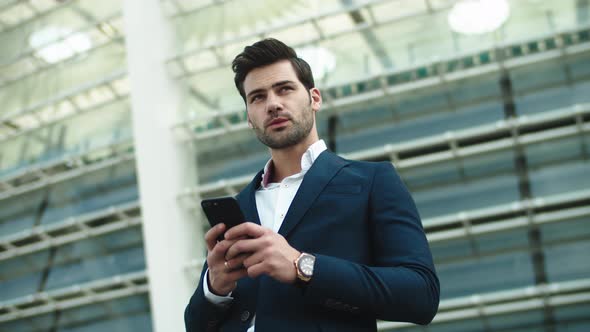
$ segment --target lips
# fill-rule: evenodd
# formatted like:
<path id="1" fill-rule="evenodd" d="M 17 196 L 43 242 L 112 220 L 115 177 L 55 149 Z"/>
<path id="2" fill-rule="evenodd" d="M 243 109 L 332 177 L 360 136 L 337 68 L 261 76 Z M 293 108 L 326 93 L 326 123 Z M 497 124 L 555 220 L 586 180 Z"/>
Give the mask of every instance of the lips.
<path id="1" fill-rule="evenodd" d="M 270 127 L 279 126 L 285 123 L 290 120 L 288 118 L 284 118 L 280 117 L 281 118 L 276 118 L 270 121 L 267 125 L 267 127 Z"/>

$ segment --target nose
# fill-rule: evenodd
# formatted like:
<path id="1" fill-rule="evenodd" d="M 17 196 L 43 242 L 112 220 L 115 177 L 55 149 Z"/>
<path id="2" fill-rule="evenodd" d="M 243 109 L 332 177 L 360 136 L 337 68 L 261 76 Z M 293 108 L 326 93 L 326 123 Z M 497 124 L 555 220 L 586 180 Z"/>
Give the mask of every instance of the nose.
<path id="1" fill-rule="evenodd" d="M 276 112 L 282 110 L 282 106 L 281 102 L 280 97 L 276 95 L 276 94 L 272 92 L 268 94 L 266 102 L 266 109 L 268 113 Z"/>

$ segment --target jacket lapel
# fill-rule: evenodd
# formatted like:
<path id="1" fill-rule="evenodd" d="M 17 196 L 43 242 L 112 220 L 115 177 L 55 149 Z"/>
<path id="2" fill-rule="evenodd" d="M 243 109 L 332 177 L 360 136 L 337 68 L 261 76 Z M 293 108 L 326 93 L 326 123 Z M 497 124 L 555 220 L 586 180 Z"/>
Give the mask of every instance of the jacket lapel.
<path id="1" fill-rule="evenodd" d="M 249 184 L 249 185 L 240 192 L 237 197 L 240 207 L 243 213 L 246 220 L 254 223 L 261 224 L 257 208 L 255 196 L 256 191 L 259 186 L 261 182 L 263 171 L 260 171 Z"/>
<path id="2" fill-rule="evenodd" d="M 311 167 L 305 175 L 301 185 L 292 202 L 278 233 L 282 235 L 286 238 L 296 225 L 300 222 L 302 218 L 324 188 L 342 167 L 350 163 L 327 150 L 320 154 Z"/>

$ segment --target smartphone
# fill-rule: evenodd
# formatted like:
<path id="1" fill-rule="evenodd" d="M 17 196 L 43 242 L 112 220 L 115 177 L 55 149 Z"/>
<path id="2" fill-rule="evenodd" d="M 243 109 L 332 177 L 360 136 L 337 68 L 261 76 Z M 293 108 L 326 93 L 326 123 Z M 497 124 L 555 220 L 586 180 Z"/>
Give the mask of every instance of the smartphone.
<path id="1" fill-rule="evenodd" d="M 241 210 L 237 201 L 234 197 L 222 197 L 218 198 L 205 199 L 201 201 L 201 206 L 212 228 L 219 223 L 224 223 L 226 226 L 226 231 L 232 227 L 244 222 L 245 222 L 245 218 Z M 220 241 L 224 239 L 223 234 L 216 240 Z"/>

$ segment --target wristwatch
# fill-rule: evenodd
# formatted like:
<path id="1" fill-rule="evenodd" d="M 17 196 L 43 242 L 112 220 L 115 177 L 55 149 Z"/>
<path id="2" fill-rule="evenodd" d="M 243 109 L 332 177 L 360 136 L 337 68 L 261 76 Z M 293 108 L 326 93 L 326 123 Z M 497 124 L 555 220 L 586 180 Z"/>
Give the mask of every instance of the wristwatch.
<path id="1" fill-rule="evenodd" d="M 297 276 L 298 280 L 306 283 L 310 281 L 313 275 L 315 260 L 315 256 L 307 253 L 302 252 L 298 258 L 294 261 L 295 269 L 296 267 Z"/>

